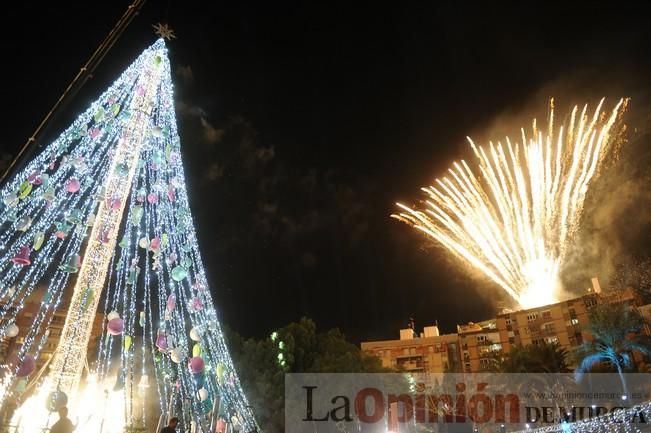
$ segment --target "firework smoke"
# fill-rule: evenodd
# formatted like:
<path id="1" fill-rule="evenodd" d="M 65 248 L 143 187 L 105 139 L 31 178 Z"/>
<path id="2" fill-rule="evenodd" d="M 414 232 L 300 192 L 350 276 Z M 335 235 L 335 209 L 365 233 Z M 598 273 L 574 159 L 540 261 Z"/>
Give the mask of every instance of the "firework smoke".
<path id="1" fill-rule="evenodd" d="M 486 147 L 477 145 L 467 138 L 478 160 L 479 175 L 474 173 L 465 161 L 455 162 L 445 177 L 436 180 L 434 185 L 421 189 L 429 196 L 422 209 L 412 209 L 398 202 L 401 212 L 391 216 L 415 227 L 436 240 L 467 263 L 478 269 L 501 287 L 524 308 L 556 302 L 561 288 L 559 273 L 568 253 L 567 249 L 578 228 L 587 190 L 606 158 L 613 155 L 621 117 L 626 105 L 625 99 L 620 100 L 609 114 L 602 112 L 603 98 L 591 115 L 586 104 L 581 111 L 575 106 L 567 123 L 555 129 L 553 100 L 546 130 L 539 129 L 534 119 L 530 135 L 521 129 L 521 143 L 506 137 L 505 142 L 491 143 Z"/>

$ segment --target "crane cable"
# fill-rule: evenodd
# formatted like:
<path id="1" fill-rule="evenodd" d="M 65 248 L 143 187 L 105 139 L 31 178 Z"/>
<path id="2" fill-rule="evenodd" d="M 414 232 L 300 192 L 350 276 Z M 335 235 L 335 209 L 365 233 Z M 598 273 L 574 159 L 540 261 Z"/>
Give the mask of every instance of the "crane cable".
<path id="1" fill-rule="evenodd" d="M 118 21 L 74 78 L 26 142 L 21 148 L 16 156 L 5 171 L 0 179 L 0 184 L 3 183 L 8 175 L 29 147 L 36 142 L 37 137 L 51 119 L 55 113 L 61 106 L 67 97 L 79 91 L 88 79 L 92 78 L 94 70 L 97 68 L 106 55 L 146 2 L 146 0 L 134 0 Z"/>

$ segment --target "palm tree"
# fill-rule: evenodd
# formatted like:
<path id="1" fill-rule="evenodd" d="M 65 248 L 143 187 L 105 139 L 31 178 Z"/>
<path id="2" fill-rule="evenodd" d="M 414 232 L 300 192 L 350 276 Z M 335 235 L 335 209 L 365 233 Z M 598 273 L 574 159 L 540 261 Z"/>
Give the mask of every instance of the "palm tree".
<path id="1" fill-rule="evenodd" d="M 514 346 L 506 356 L 501 356 L 496 359 L 496 370 L 505 373 L 559 373 L 568 372 L 569 368 L 567 362 L 568 352 L 557 343 L 544 343 L 540 344 L 523 346 Z"/>
<path id="2" fill-rule="evenodd" d="M 578 358 L 579 364 L 575 371 L 577 381 L 581 379 L 582 375 L 605 363 L 610 363 L 616 370 L 621 380 L 624 395 L 628 395 L 627 385 L 624 376 L 624 371 L 634 368 L 633 352 L 637 351 L 646 356 L 651 356 L 651 340 L 646 336 L 640 333 L 644 325 L 644 320 L 639 313 L 626 304 L 606 304 L 595 307 L 589 314 L 590 324 L 588 330 L 593 337 L 592 341 L 584 342 L 578 352 Z"/>

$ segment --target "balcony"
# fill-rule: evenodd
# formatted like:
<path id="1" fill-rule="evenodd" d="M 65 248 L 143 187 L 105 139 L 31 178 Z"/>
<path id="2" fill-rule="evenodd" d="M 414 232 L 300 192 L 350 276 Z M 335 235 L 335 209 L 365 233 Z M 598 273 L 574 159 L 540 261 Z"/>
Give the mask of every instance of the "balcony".
<path id="1" fill-rule="evenodd" d="M 423 362 L 412 361 L 408 361 L 406 362 L 399 362 L 398 365 L 401 368 L 406 371 L 413 372 L 422 371 L 426 370 Z"/>
<path id="2" fill-rule="evenodd" d="M 402 355 L 397 355 L 395 358 L 398 360 L 415 359 L 423 360 L 423 355 L 421 354 L 400 354 Z"/>
<path id="3" fill-rule="evenodd" d="M 397 365 L 398 367 L 403 369 L 406 371 L 424 371 L 425 365 L 422 355 L 404 355 L 396 357 Z"/>

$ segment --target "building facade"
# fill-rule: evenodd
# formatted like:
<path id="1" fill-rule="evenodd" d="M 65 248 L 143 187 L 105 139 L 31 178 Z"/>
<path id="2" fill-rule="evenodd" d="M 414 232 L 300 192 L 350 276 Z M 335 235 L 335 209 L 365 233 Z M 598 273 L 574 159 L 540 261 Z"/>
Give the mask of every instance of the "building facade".
<path id="1" fill-rule="evenodd" d="M 513 312 L 503 312 L 497 316 L 496 322 L 504 352 L 508 353 L 513 346 L 524 346 L 532 344 L 555 343 L 569 352 L 592 338 L 589 332 L 589 313 L 591 309 L 601 304 L 625 303 L 637 307 L 641 303 L 633 289 L 603 293 L 596 283 L 593 292 L 580 297 L 541 307 Z"/>
<path id="2" fill-rule="evenodd" d="M 496 354 L 502 353 L 502 344 L 500 338 L 500 334 L 497 328 L 495 319 L 491 319 L 483 322 L 475 323 L 472 322 L 466 325 L 457 325 L 457 334 L 459 338 L 460 345 L 463 364 L 462 372 L 474 372 L 490 370 L 494 364 Z"/>
<path id="3" fill-rule="evenodd" d="M 4 337 L 0 339 L 0 362 L 6 362 L 13 353 L 17 352 L 24 342 L 27 335 L 30 330 L 35 318 L 41 309 L 41 305 L 45 292 L 45 288 L 36 288 L 24 302 L 23 308 L 16 313 L 15 323 L 18 327 L 19 331 L 18 335 L 12 338 Z M 56 311 L 52 312 L 52 317 L 48 328 L 49 334 L 45 343 L 36 361 L 36 371 L 40 370 L 45 365 L 49 362 L 58 346 L 61 334 L 68 310 L 68 299 L 64 298 Z M 102 314 L 98 313 L 95 318 L 92 331 L 90 343 L 91 345 L 95 344 L 102 334 L 104 317 Z M 45 330 L 43 330 L 36 336 L 37 342 L 44 334 Z M 90 357 L 94 355 L 90 350 L 89 352 Z"/>
<path id="4" fill-rule="evenodd" d="M 609 304 L 624 303 L 636 308 L 645 317 L 651 318 L 651 305 L 641 306 L 641 300 L 633 289 L 606 292 L 602 292 L 597 280 L 593 278 L 593 286 L 586 295 L 549 305 L 518 311 L 503 311 L 495 318 L 480 322 L 457 326 L 457 332 L 453 334 L 439 335 L 438 326 L 425 327 L 423 333 L 417 334 L 412 327 L 400 331 L 400 339 L 369 342 L 362 342 L 361 347 L 362 351 L 380 358 L 384 367 L 398 369 L 404 371 L 438 373 L 447 372 L 464 372 L 471 373 L 491 370 L 498 356 L 507 353 L 514 347 L 550 343 L 555 343 L 570 352 L 592 338 L 589 332 L 589 311 L 599 304 Z M 643 332 L 649 335 L 651 330 L 647 324 Z M 643 360 L 638 356 L 637 361 Z"/>
<path id="5" fill-rule="evenodd" d="M 399 340 L 391 340 L 368 342 L 362 342 L 361 347 L 364 352 L 378 357 L 382 362 L 383 367 L 412 372 L 451 371 L 456 371 L 460 364 L 459 340 L 457 334 L 440 335 L 437 325 L 425 327 L 422 334 L 415 333 L 413 328 L 401 329 Z"/>

